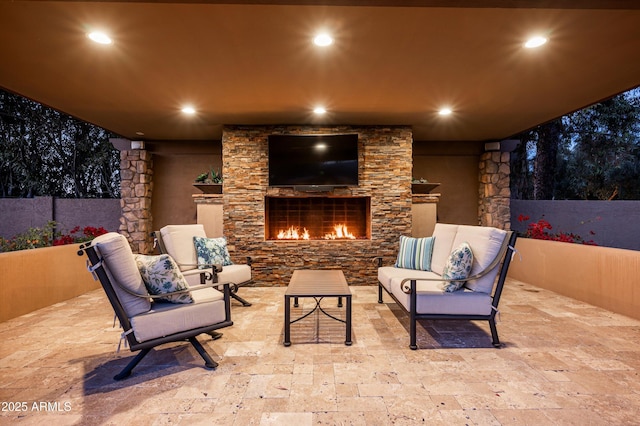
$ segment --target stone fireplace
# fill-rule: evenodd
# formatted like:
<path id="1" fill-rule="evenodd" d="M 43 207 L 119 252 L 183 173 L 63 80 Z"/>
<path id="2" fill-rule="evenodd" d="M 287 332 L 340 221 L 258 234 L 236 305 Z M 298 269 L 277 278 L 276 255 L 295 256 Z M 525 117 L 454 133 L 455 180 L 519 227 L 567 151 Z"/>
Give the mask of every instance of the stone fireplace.
<path id="1" fill-rule="evenodd" d="M 253 258 L 253 276 L 258 285 L 287 285 L 293 270 L 302 268 L 315 269 L 342 268 L 350 285 L 376 285 L 377 268 L 371 260 L 376 256 L 385 256 L 388 261 L 396 256 L 399 235 L 411 235 L 411 220 L 412 132 L 409 126 L 225 126 L 223 130 L 222 153 L 224 182 L 223 201 L 223 226 L 232 258 L 241 259 L 246 255 Z M 268 187 L 268 135 L 273 134 L 334 134 L 338 133 L 357 133 L 359 137 L 359 186 L 337 188 L 327 192 L 311 193 L 292 188 Z M 280 230 L 285 231 L 290 228 L 314 228 L 311 239 L 277 239 Z M 337 233 L 337 225 L 344 225 L 356 238 L 333 238 L 324 236 Z"/>

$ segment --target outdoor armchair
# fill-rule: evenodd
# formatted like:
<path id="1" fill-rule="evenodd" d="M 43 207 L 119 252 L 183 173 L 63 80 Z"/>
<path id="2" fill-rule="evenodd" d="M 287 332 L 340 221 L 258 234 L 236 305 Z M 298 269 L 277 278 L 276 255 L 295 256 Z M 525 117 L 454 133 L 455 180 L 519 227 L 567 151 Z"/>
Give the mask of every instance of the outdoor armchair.
<path id="1" fill-rule="evenodd" d="M 230 290 L 228 285 L 213 284 L 189 286 L 181 290 L 166 292 L 162 294 L 151 294 L 147 289 L 140 266 L 125 237 L 119 234 L 112 232 L 98 237 L 89 243 L 80 246 L 79 255 L 86 254 L 88 269 L 101 284 L 123 330 L 122 337 L 129 346 L 131 351 L 140 351 L 114 379 L 118 381 L 129 376 L 136 365 L 155 347 L 161 344 L 188 340 L 204 360 L 206 368 L 215 369 L 218 365 L 195 337 L 233 324 L 230 314 Z M 159 259 L 162 270 L 175 263 L 168 255 L 152 257 Z M 185 282 L 176 266 L 171 275 Z M 152 277 L 163 283 L 167 280 L 158 278 L 161 273 L 155 273 Z M 156 260 L 149 256 L 142 256 L 148 259 Z M 214 287 L 223 287 L 222 292 Z M 168 297 L 175 302 L 165 301 Z"/>
<path id="2" fill-rule="evenodd" d="M 226 241 L 223 237 L 215 238 L 208 238 L 202 224 L 185 224 L 183 225 L 168 225 L 153 233 L 160 253 L 167 253 L 175 260 L 190 286 L 199 283 L 201 273 L 206 271 L 212 275 L 213 281 L 222 284 L 229 284 L 232 298 L 239 301 L 244 306 L 252 306 L 249 302 L 237 294 L 239 287 L 252 283 L 251 257 L 247 257 L 245 264 L 236 264 L 231 261 L 226 245 Z"/>

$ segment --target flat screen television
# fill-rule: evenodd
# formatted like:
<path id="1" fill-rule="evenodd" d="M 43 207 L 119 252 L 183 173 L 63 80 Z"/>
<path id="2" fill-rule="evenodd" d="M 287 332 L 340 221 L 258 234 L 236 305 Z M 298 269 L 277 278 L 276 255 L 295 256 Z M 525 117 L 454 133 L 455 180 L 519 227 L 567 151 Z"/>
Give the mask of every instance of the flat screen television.
<path id="1" fill-rule="evenodd" d="M 268 136 L 269 186 L 358 186 L 358 134 L 306 135 L 275 135 Z"/>

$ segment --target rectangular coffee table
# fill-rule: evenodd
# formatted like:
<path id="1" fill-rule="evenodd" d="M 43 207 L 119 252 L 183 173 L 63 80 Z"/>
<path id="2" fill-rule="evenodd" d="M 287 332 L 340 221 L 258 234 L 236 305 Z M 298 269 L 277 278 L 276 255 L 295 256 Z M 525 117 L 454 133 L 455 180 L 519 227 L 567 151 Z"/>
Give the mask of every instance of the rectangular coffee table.
<path id="1" fill-rule="evenodd" d="M 346 329 L 345 345 L 351 345 L 351 323 L 352 295 L 343 273 L 342 270 L 295 270 L 293 273 L 284 297 L 285 307 L 284 342 L 284 346 L 291 346 L 290 333 L 290 325 L 308 316 L 312 313 L 318 310 L 327 316 L 337 321 L 345 323 Z M 342 307 L 342 298 L 346 298 L 346 319 L 340 319 L 326 312 L 320 304 L 324 297 L 338 297 L 338 307 Z M 291 320 L 291 300 L 292 296 L 295 300 L 294 306 L 298 307 L 298 298 L 313 298 L 316 304 L 315 308 L 298 319 Z"/>

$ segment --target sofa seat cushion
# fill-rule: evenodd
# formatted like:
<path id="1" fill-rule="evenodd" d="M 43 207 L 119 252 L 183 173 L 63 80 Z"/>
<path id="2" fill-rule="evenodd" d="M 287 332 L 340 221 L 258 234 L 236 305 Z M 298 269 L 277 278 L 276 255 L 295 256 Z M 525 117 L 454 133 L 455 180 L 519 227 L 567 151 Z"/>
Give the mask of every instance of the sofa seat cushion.
<path id="1" fill-rule="evenodd" d="M 430 270 L 442 276 L 442 274 L 446 263 L 450 254 L 455 247 L 453 244 L 459 227 L 459 225 L 453 224 L 436 223 L 433 234 L 434 244 Z"/>
<path id="2" fill-rule="evenodd" d="M 151 306 L 150 299 L 133 295 L 124 290 L 125 289 L 136 294 L 147 295 L 148 293 L 132 252 L 130 245 L 124 236 L 114 232 L 111 232 L 97 237 L 92 241 L 92 245 L 95 246 L 97 254 L 104 259 L 104 268 L 118 298 L 127 316 L 131 317 L 150 310 Z M 107 265 L 111 265 L 110 269 Z"/>
<path id="3" fill-rule="evenodd" d="M 439 314 L 462 315 L 487 315 L 491 314 L 492 306 L 492 297 L 486 293 L 474 292 L 465 288 L 452 293 L 443 291 L 442 286 L 442 281 L 417 281 L 416 286 L 417 290 L 416 295 L 416 312 L 419 314 Z M 391 293 L 397 300 L 408 312 L 410 309 L 410 295 L 401 291 L 400 284 L 403 279 L 402 277 L 397 277 L 390 280 Z M 404 285 L 410 285 L 409 281 Z"/>
<path id="4" fill-rule="evenodd" d="M 218 273 L 218 283 L 222 284 L 227 283 L 233 283 L 240 284 L 251 280 L 251 267 L 246 264 L 235 264 L 223 267 L 223 271 Z M 190 286 L 200 285 L 200 273 L 205 272 L 204 270 L 195 269 L 187 271 L 183 271 L 184 276 Z"/>
<path id="5" fill-rule="evenodd" d="M 205 303 L 200 303 L 184 304 L 180 305 L 166 302 L 161 302 L 153 303 L 151 309 L 147 312 L 135 316 L 131 318 L 131 324 L 137 341 L 141 343 L 152 339 L 171 335 L 175 333 L 207 326 L 219 323 L 225 321 L 226 317 L 224 301 L 222 297 L 221 299 Z M 200 292 L 194 290 L 194 294 Z"/>
<path id="6" fill-rule="evenodd" d="M 160 229 L 160 233 L 168 253 L 171 254 L 178 265 L 183 272 L 189 270 L 197 268 L 197 259 L 196 252 L 194 248 L 194 237 L 198 237 L 207 238 L 203 224 L 190 224 L 188 225 L 168 225 Z"/>

